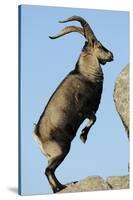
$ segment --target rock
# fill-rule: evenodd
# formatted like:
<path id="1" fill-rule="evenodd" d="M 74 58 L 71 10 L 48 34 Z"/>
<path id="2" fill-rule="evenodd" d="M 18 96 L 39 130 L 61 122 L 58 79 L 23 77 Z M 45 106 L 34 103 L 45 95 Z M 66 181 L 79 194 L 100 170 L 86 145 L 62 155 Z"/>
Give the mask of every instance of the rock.
<path id="1" fill-rule="evenodd" d="M 125 189 L 129 188 L 129 176 L 111 176 L 113 177 L 108 177 L 107 179 L 107 183 L 111 186 L 109 187 L 112 187 L 112 189 Z"/>
<path id="2" fill-rule="evenodd" d="M 127 189 L 129 186 L 129 176 L 120 176 L 108 177 L 106 181 L 104 181 L 101 177 L 97 176 L 90 176 L 74 184 L 75 183 L 68 184 L 68 186 L 64 189 L 59 192 L 60 193 L 64 193 L 79 192 L 96 191 L 102 190 L 119 189 Z"/>
<path id="3" fill-rule="evenodd" d="M 97 176 L 90 176 L 92 177 L 88 177 L 83 180 L 80 181 L 74 184 L 71 184 L 66 187 L 66 188 L 61 191 L 60 192 L 60 193 L 75 192 L 84 192 L 89 191 L 104 190 L 108 190 L 109 188 L 108 184 L 106 183 L 105 182 L 101 177 Z"/>
<path id="4" fill-rule="evenodd" d="M 129 138 L 129 65 L 127 65 L 122 71 L 117 78 L 115 85 L 114 92 L 114 100 L 117 111 L 119 114 L 122 121 L 127 132 Z"/>

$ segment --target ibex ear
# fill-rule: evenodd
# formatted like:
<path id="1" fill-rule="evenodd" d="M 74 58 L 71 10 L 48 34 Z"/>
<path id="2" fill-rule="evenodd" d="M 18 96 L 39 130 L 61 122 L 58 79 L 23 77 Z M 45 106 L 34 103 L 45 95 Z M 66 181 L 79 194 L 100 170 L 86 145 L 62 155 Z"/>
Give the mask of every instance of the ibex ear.
<path id="1" fill-rule="evenodd" d="M 90 43 L 91 47 L 94 47 L 96 42 L 96 40 L 92 38 L 91 40 L 90 38 Z"/>
<path id="2" fill-rule="evenodd" d="M 90 39 L 88 40 L 89 46 L 94 47 L 95 43 L 95 40 L 94 39 Z"/>

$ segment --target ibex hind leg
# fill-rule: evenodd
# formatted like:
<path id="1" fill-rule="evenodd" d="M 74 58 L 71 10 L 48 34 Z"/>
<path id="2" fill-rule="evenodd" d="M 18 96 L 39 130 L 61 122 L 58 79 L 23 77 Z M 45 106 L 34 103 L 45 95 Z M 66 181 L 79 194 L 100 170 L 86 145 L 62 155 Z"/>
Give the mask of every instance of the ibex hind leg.
<path id="1" fill-rule="evenodd" d="M 48 166 L 45 171 L 45 175 L 46 175 L 50 185 L 51 185 L 51 187 L 54 193 L 55 193 L 65 188 L 66 186 L 60 183 L 56 177 L 55 174 L 55 169 L 60 165 L 64 158 L 64 154 L 63 156 L 61 155 L 60 155 L 56 157 L 51 159 L 49 162 Z"/>
<path id="2" fill-rule="evenodd" d="M 50 185 L 51 185 L 52 189 L 54 193 L 58 192 L 66 187 L 66 185 L 62 185 L 58 180 L 55 175 L 55 171 L 56 169 L 62 162 L 64 160 L 70 149 L 70 143 L 64 144 L 60 144 L 56 142 L 54 142 L 53 145 L 51 145 L 53 144 L 49 145 L 55 148 L 51 151 L 49 148 L 50 151 L 48 152 L 48 148 L 47 151 L 49 155 L 50 155 L 48 162 L 48 166 L 45 171 L 45 175 L 46 175 Z"/>

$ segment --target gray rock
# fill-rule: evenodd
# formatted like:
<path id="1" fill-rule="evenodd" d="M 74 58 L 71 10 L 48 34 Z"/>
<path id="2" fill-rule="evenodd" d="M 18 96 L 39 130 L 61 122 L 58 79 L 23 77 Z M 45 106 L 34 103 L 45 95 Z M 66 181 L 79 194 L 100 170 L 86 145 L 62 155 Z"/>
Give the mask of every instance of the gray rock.
<path id="1" fill-rule="evenodd" d="M 66 188 L 59 192 L 61 193 L 76 192 L 83 192 L 92 191 L 103 190 L 107 190 L 111 188 L 108 185 L 101 177 L 97 176 L 90 176 L 92 177 L 88 177 L 83 180 L 80 181 L 74 184 L 69 184 Z"/>
<path id="2" fill-rule="evenodd" d="M 125 189 L 129 188 L 129 176 L 111 176 L 113 177 L 108 177 L 106 182 L 108 183 L 111 188 L 112 186 L 112 189 Z"/>
<path id="3" fill-rule="evenodd" d="M 59 192 L 60 193 L 64 193 L 79 192 L 96 191 L 104 190 L 117 189 L 125 189 L 129 188 L 129 176 L 120 176 L 108 177 L 106 181 L 104 181 L 101 177 L 97 176 L 90 176 L 74 184 L 75 183 L 69 183 L 67 187 Z"/>
<path id="4" fill-rule="evenodd" d="M 116 108 L 119 114 L 122 121 L 127 132 L 129 138 L 129 65 L 127 65 L 122 71 L 117 78 L 115 85 L 114 92 L 114 99 Z"/>

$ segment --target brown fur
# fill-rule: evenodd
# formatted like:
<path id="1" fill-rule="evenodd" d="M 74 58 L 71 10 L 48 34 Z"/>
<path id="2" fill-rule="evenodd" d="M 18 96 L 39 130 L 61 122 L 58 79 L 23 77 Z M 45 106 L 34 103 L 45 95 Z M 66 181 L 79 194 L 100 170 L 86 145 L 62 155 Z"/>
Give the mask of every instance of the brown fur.
<path id="1" fill-rule="evenodd" d="M 87 135 L 90 129 L 95 122 L 96 118 L 95 114 L 99 106 L 100 101 L 102 92 L 103 82 L 103 75 L 100 63 L 103 64 L 112 60 L 112 53 L 103 47 L 100 42 L 96 40 L 90 43 L 86 42 L 78 61 L 75 67 L 75 70 L 71 71 L 61 83 L 51 97 L 42 114 L 38 122 L 35 130 L 35 134 L 42 151 L 48 159 L 48 166 L 46 169 L 45 173 L 52 188 L 53 192 L 57 192 L 66 186 L 60 183 L 55 176 L 54 172 L 64 159 L 70 150 L 71 142 L 76 135 L 77 130 L 83 121 L 87 118 L 90 120 L 86 127 L 82 131 L 80 138 L 85 144 L 87 139 Z"/>

